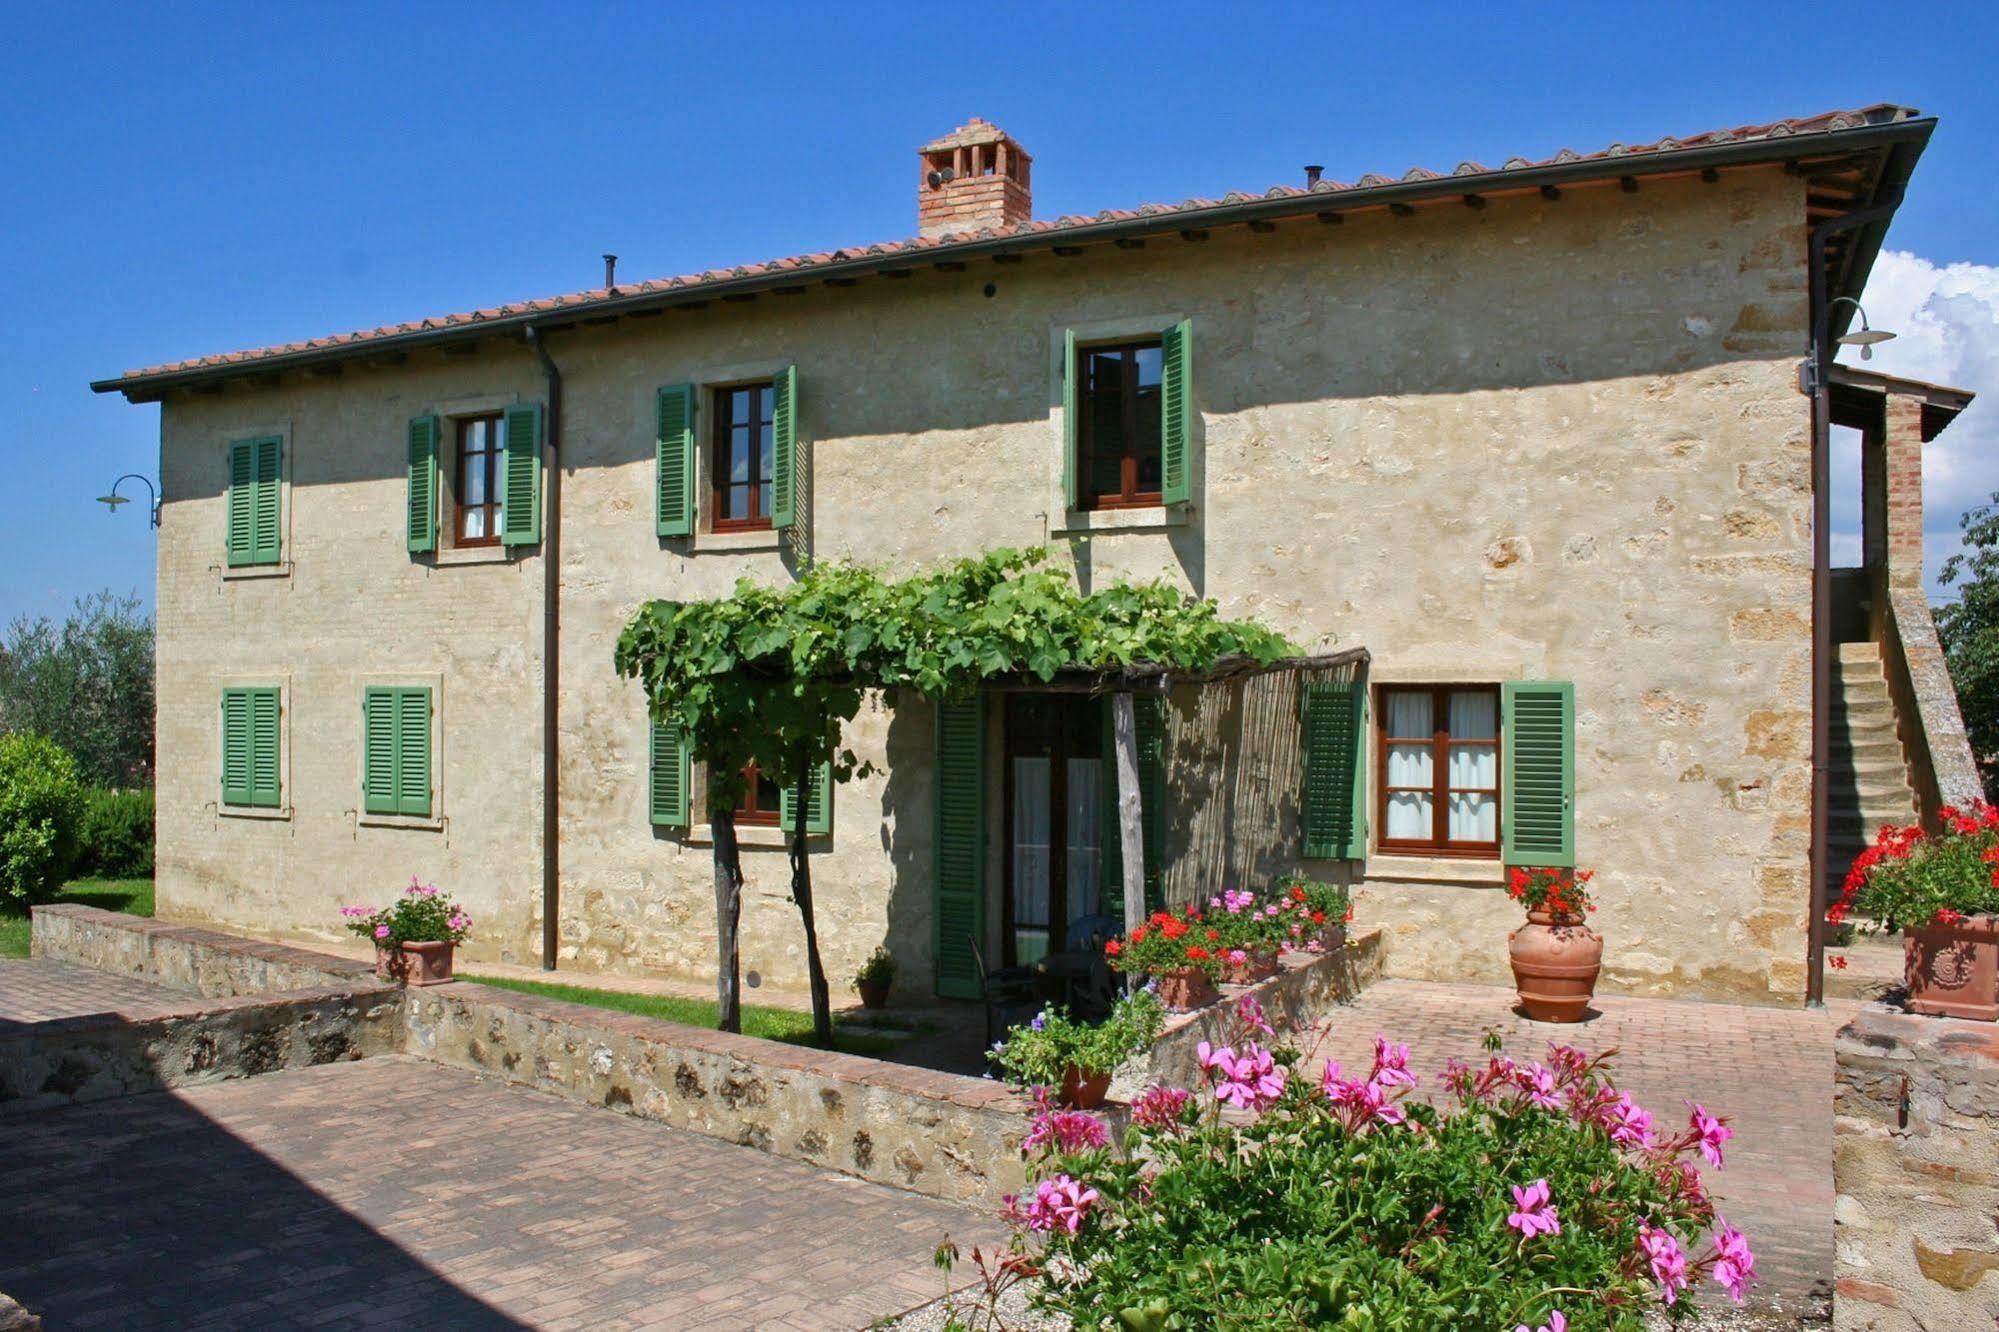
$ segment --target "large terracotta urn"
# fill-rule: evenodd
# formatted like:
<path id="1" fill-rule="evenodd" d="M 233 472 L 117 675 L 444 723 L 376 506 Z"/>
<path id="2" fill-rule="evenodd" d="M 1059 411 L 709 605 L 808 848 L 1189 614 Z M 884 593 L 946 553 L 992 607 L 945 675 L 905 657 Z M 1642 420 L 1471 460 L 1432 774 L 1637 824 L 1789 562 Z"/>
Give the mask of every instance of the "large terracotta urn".
<path id="1" fill-rule="evenodd" d="M 1530 909 L 1527 922 L 1509 936 L 1509 952 L 1521 1005 L 1531 1020 L 1566 1023 L 1580 1021 L 1586 1014 L 1601 967 L 1603 944 L 1601 937 L 1585 924 L 1583 914 Z"/>
<path id="2" fill-rule="evenodd" d="M 1988 914 L 1962 918 L 1958 922 L 1905 930 L 1905 981 L 1908 990 L 1907 1007 L 1917 1013 L 1986 1021 L 1999 1020 L 1999 916 Z"/>

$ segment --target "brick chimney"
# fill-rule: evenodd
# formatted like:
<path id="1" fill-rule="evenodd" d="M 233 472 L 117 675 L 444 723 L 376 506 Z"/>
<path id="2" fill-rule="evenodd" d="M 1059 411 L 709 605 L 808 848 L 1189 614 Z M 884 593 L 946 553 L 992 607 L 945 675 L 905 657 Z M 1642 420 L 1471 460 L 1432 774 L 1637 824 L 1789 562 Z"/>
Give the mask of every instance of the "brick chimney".
<path id="1" fill-rule="evenodd" d="M 925 237 L 965 232 L 1028 221 L 1031 217 L 1030 156 L 1011 137 L 997 127 L 976 117 L 955 131 L 922 147 L 919 153 L 919 234 Z"/>

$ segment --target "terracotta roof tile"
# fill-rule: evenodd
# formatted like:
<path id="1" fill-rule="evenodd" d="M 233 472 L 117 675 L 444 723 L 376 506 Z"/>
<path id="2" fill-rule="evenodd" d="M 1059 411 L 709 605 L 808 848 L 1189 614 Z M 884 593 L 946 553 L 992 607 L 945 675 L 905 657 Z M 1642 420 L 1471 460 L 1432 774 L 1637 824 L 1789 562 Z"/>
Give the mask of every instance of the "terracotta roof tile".
<path id="1" fill-rule="evenodd" d="M 1177 205 L 1148 203 L 1129 209 L 1106 209 L 1094 215 L 1072 215 L 968 232 L 916 238 L 769 260 L 764 263 L 620 285 L 615 292 L 603 288 L 517 302 L 280 345 L 188 359 L 129 370 L 116 380 L 99 383 L 99 389 L 124 389 L 144 380 L 295 354 L 347 347 L 381 338 L 462 327 L 536 312 L 585 306 L 639 292 L 655 292 L 702 286 L 755 276 L 808 271 L 858 257 L 882 257 L 934 249 L 978 239 L 1045 235 L 1071 229 L 1212 209 L 1226 205 L 1331 194 L 1445 179 L 1438 173 L 1418 165 L 1397 178 L 1370 172 L 1351 184 L 1324 179 L 1309 190 L 1280 183 L 1257 195 L 1234 190 L 1221 198 L 1191 197 Z M 1742 142 L 1830 132 L 1909 119 L 1918 114 L 1909 108 L 1879 103 L 1869 107 L 1724 129 L 1637 145 L 1615 144 L 1585 155 L 1565 147 L 1552 156 L 1536 160 L 1514 155 L 1497 172 L 1471 160 L 1460 163 L 1450 176 L 1464 178 L 1539 167 L 1642 156 Z M 977 119 L 924 150 L 998 132 Z"/>

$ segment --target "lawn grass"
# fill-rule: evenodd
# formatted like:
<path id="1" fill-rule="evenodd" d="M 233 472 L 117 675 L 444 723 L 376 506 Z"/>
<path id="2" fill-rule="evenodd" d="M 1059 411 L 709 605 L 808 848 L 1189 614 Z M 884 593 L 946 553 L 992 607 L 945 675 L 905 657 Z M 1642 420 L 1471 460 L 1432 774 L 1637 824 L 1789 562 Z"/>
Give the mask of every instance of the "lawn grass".
<path id="1" fill-rule="evenodd" d="M 136 879 L 80 879 L 68 883 L 55 898 L 56 902 L 77 904 L 146 917 L 154 915 L 154 881 L 149 878 Z M 0 957 L 23 958 L 30 956 L 31 920 L 27 915 L 0 914 Z"/>
<path id="2" fill-rule="evenodd" d="M 714 1030 L 719 1012 L 716 1001 L 664 995 L 605 990 L 569 984 L 463 974 L 457 979 Z M 745 1004 L 741 1011 L 742 1034 L 797 1045 L 814 1045 L 812 1016 L 809 1012 Z M 921 1030 L 881 1031 L 836 1022 L 833 1045 L 840 1051 L 865 1055 L 879 1054 L 895 1047 Z"/>

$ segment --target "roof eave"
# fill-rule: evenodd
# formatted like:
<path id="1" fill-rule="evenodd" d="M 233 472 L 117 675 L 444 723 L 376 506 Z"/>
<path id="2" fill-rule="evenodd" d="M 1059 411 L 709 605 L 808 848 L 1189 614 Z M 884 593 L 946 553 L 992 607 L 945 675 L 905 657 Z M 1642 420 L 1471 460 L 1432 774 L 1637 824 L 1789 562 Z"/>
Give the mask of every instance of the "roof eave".
<path id="1" fill-rule="evenodd" d="M 1892 184 L 1897 198 L 1936 123 L 1934 116 L 1738 142 L 1400 181 L 1238 201 L 1021 233 L 972 237 L 921 249 L 865 254 L 817 265 L 617 295 L 594 301 L 506 315 L 467 324 L 375 336 L 356 341 L 150 375 L 128 375 L 92 381 L 95 393 L 122 392 L 132 401 L 153 400 L 170 391 L 241 376 L 273 374 L 310 365 L 375 357 L 410 349 L 522 334 L 528 326 L 560 325 L 582 317 L 612 317 L 798 285 L 801 281 L 855 278 L 913 266 L 1281 219 L 1578 184 L 1790 161 L 1836 153 L 1891 149 L 1877 198 Z M 1862 284 L 1887 227 L 1869 227 L 1840 281 L 1840 295 L 1857 278 Z"/>

